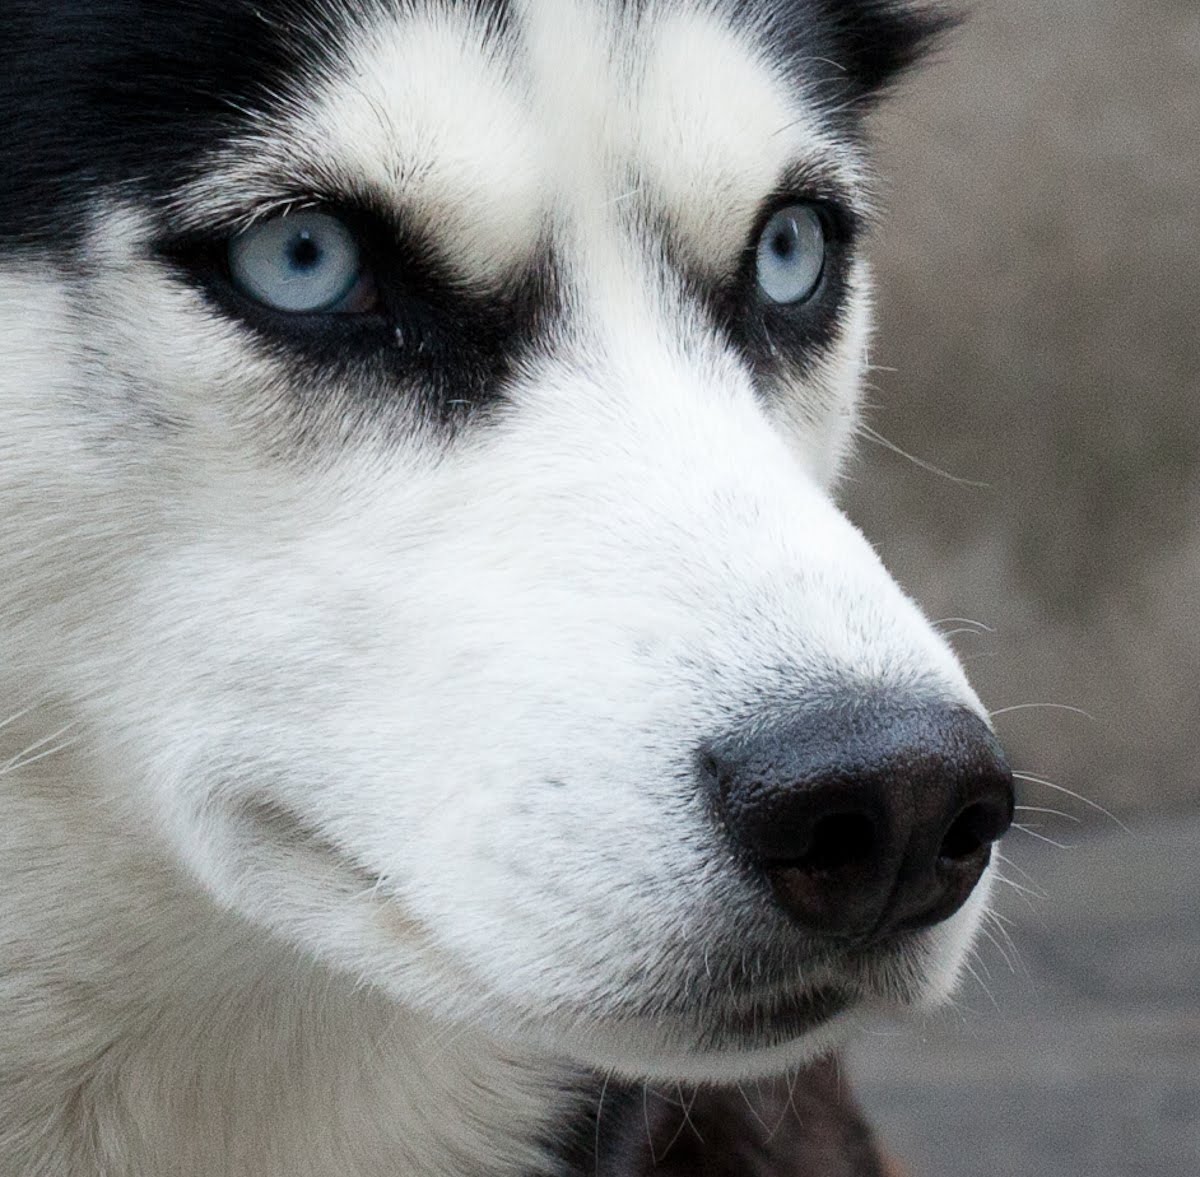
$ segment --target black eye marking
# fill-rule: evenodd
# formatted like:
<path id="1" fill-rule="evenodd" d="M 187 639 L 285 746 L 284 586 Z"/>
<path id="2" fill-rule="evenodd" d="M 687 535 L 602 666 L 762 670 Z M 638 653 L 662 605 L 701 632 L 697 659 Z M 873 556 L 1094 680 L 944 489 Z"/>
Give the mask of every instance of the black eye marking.
<path id="1" fill-rule="evenodd" d="M 852 261 L 862 226 L 861 216 L 838 190 L 806 183 L 765 200 L 747 235 L 737 265 L 722 278 L 690 262 L 682 246 L 668 246 L 669 254 L 689 293 L 705 307 L 714 326 L 737 350 L 767 396 L 784 379 L 808 368 L 835 344 L 844 318 Z"/>
<path id="2" fill-rule="evenodd" d="M 504 400 L 520 362 L 542 345 L 562 310 L 556 260 L 549 240 L 530 252 L 527 263 L 502 281 L 485 287 L 467 281 L 448 261 L 435 238 L 390 207 L 373 208 L 310 194 L 296 197 L 293 211 L 251 222 L 249 229 L 216 227 L 203 233 L 186 232 L 161 242 L 158 252 L 180 278 L 197 288 L 220 313 L 248 328 L 272 357 L 300 377 L 287 383 L 295 397 L 333 402 L 350 398 L 375 419 L 388 412 L 433 423 L 453 424 Z"/>

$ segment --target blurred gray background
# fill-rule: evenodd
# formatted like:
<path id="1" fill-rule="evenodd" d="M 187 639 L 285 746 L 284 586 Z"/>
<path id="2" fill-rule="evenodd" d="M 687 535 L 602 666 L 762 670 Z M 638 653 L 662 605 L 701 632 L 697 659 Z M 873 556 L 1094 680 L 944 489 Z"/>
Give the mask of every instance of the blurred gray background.
<path id="1" fill-rule="evenodd" d="M 976 0 L 968 22 L 876 118 L 887 215 L 874 246 L 881 300 L 869 423 L 894 445 L 985 490 L 934 475 L 869 440 L 847 486 L 847 504 L 897 575 L 936 619 L 966 618 L 989 627 L 947 624 L 1018 769 L 1080 794 L 1117 816 L 1113 819 L 1048 785 L 1024 780 L 1020 831 L 1006 840 L 1000 923 L 989 926 L 959 1005 L 949 1014 L 906 1029 L 880 1027 L 864 1037 L 851 1066 L 880 1132 L 920 1177 L 1196 1177 L 1200 1172 L 1200 0 Z"/>
<path id="2" fill-rule="evenodd" d="M 1082 707 L 1093 719 L 1038 708 L 999 716 L 998 724 L 1018 766 L 1073 788 L 1124 815 L 1175 812 L 1200 804 L 1200 2 L 1196 0 L 977 0 L 967 23 L 946 42 L 931 67 L 911 78 L 876 118 L 887 216 L 873 246 L 881 286 L 876 364 L 870 423 L 894 444 L 958 476 L 989 484 L 983 491 L 938 478 L 868 442 L 847 503 L 897 574 L 935 616 L 983 621 L 996 632 L 956 640 L 989 707 L 1048 702 Z"/>

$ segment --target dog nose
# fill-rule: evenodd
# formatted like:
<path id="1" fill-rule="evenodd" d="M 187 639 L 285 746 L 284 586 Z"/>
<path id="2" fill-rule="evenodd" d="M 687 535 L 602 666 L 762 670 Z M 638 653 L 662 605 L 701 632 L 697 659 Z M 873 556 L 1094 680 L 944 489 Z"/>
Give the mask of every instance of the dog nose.
<path id="1" fill-rule="evenodd" d="M 1013 777 L 991 728 L 967 709 L 936 704 L 909 706 L 857 700 L 807 711 L 791 721 L 709 745 L 702 754 L 703 775 L 714 789 L 717 810 L 742 856 L 766 875 L 781 906 L 804 927 L 817 934 L 869 944 L 897 931 L 928 927 L 948 918 L 965 903 L 990 861 L 992 847 L 1013 822 Z"/>

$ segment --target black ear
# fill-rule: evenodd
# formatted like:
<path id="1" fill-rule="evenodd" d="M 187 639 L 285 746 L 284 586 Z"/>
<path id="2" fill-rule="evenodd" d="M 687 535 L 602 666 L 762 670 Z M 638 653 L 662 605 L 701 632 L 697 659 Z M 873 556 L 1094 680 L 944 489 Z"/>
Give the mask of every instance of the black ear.
<path id="1" fill-rule="evenodd" d="M 819 0 L 834 48 L 833 60 L 844 70 L 858 97 L 867 103 L 879 95 L 904 72 L 916 64 L 941 36 L 959 22 L 959 17 L 945 6 L 913 3 L 902 0 Z"/>

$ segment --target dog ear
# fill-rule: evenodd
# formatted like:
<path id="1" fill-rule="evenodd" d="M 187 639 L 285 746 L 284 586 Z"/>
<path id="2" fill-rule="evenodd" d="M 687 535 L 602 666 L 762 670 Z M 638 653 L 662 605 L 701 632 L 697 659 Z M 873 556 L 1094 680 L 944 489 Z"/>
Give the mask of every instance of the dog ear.
<path id="1" fill-rule="evenodd" d="M 651 1085 L 637 1098 L 626 1098 L 614 1107 L 606 1134 L 609 1144 L 596 1171 L 600 1177 L 886 1177 L 895 1171 L 887 1167 L 835 1061 L 827 1060 L 803 1070 L 794 1080 L 744 1084 L 740 1090 L 704 1089 L 690 1092 L 669 1087 L 658 1093 Z"/>
<path id="2" fill-rule="evenodd" d="M 799 83 L 816 85 L 814 94 L 818 102 L 834 113 L 845 113 L 851 118 L 869 108 L 907 70 L 916 65 L 937 43 L 940 37 L 960 23 L 948 0 L 727 0 L 733 21 L 750 19 L 759 25 L 771 50 L 794 69 Z"/>
<path id="3" fill-rule="evenodd" d="M 924 57 L 943 35 L 959 23 L 959 16 L 944 6 L 910 3 L 905 0 L 820 0 L 824 21 L 831 30 L 835 48 L 833 60 L 853 82 L 860 100 L 869 103 L 886 91 L 889 86 Z"/>

